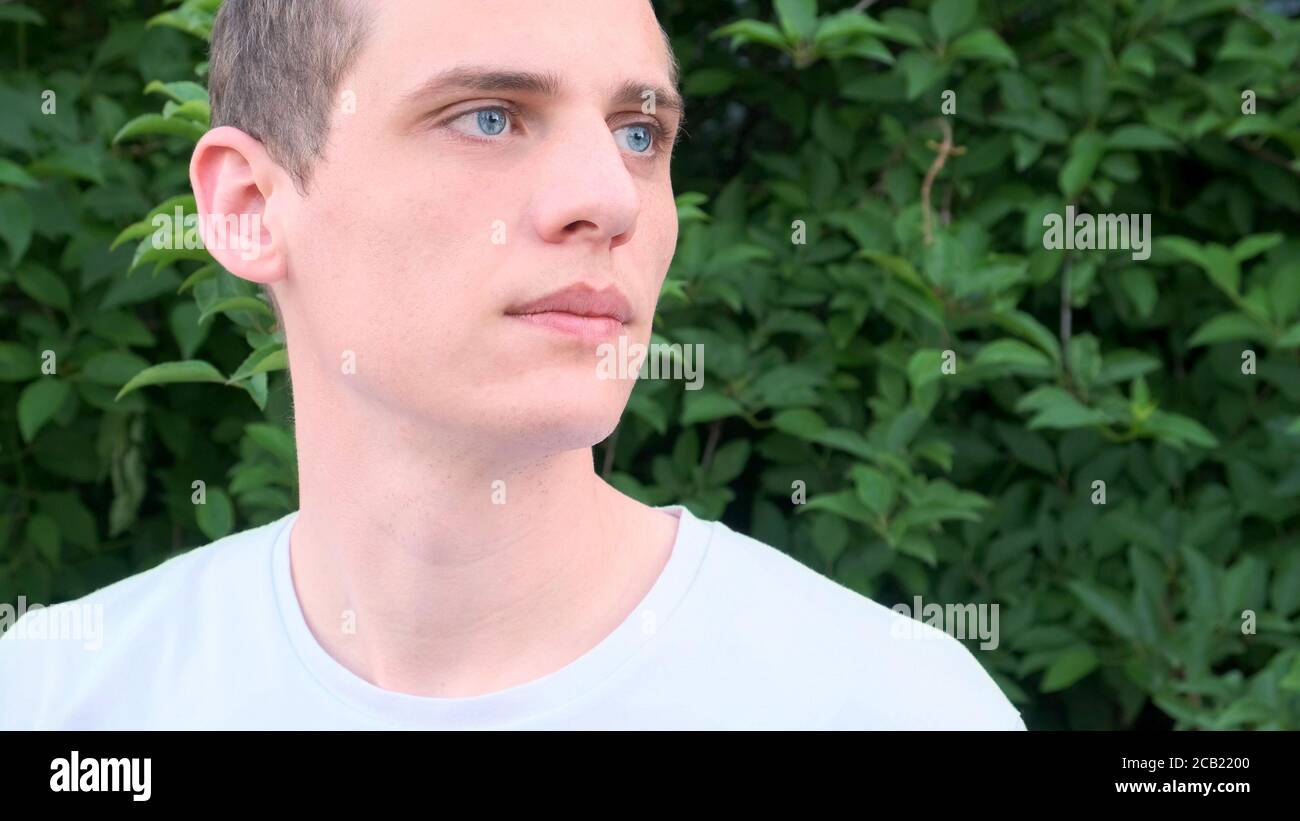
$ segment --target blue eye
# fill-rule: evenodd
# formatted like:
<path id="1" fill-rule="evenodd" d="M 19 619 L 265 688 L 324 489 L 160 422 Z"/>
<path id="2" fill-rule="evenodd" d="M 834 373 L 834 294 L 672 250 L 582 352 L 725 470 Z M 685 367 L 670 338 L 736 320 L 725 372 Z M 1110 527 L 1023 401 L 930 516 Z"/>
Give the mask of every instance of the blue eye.
<path id="1" fill-rule="evenodd" d="M 456 117 L 445 125 L 468 138 L 484 142 L 499 142 L 499 140 L 487 138 L 503 137 L 508 132 L 513 133 L 515 129 L 515 112 L 503 106 L 490 106 L 485 108 L 469 111 Z"/>
<path id="2" fill-rule="evenodd" d="M 628 148 L 636 153 L 646 153 L 653 146 L 654 134 L 649 127 L 642 125 L 635 125 L 616 130 L 616 135 L 622 133 L 626 134 L 625 141 Z"/>
<path id="3" fill-rule="evenodd" d="M 506 126 L 507 119 L 506 112 L 499 108 L 490 108 L 477 111 L 477 124 L 481 131 L 490 136 L 494 136 L 503 132 Z"/>

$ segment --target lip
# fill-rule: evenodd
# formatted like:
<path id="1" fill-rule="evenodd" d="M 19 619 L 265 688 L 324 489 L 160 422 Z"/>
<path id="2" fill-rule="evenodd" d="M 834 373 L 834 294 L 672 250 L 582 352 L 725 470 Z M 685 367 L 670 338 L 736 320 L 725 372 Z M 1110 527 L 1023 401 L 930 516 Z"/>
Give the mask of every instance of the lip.
<path id="1" fill-rule="evenodd" d="M 613 285 L 598 289 L 583 283 L 577 283 L 531 301 L 514 306 L 506 311 L 507 315 L 532 324 L 588 341 L 598 341 L 625 332 L 625 325 L 633 318 L 630 303 L 620 290 Z"/>

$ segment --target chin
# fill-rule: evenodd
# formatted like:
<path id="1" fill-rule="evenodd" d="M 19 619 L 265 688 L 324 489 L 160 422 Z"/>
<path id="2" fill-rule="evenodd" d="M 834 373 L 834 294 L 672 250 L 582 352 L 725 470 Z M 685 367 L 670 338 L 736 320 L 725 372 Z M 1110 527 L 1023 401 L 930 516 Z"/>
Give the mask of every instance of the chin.
<path id="1" fill-rule="evenodd" d="M 526 447 L 548 454 L 581 449 L 589 449 L 608 438 L 617 427 L 619 420 L 618 414 L 601 418 L 576 418 L 571 415 L 542 422 L 525 434 Z"/>
<path id="2" fill-rule="evenodd" d="M 539 374 L 515 384 L 492 391 L 490 396 L 480 396 L 475 405 L 480 411 L 464 421 L 464 425 L 491 429 L 490 437 L 508 443 L 511 452 L 532 451 L 539 455 L 591 447 L 605 440 L 617 427 L 627 404 L 632 386 L 630 381 L 596 380 L 587 372 L 567 378 L 552 371 L 545 377 Z"/>
<path id="3" fill-rule="evenodd" d="M 530 396 L 528 419 L 538 439 L 550 442 L 555 450 L 569 450 L 594 446 L 608 437 L 616 428 L 626 407 L 631 387 L 614 382 L 592 382 L 585 379 L 583 383 L 553 386 L 548 392 Z"/>

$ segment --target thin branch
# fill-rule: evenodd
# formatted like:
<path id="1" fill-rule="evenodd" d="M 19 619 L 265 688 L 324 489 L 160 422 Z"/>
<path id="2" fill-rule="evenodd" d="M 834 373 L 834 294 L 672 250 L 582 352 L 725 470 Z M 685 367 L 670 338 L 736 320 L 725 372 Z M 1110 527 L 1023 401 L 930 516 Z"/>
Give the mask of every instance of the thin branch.
<path id="1" fill-rule="evenodd" d="M 1265 161 L 1286 169 L 1293 174 L 1300 175 L 1295 163 L 1276 153 L 1265 148 L 1255 146 L 1247 141 L 1239 139 L 1232 141 L 1241 147 L 1245 148 L 1247 152 Z"/>
<path id="2" fill-rule="evenodd" d="M 621 430 L 621 423 L 607 440 L 601 474 L 602 478 L 607 478 L 612 470 L 614 462 L 614 458 L 618 437 Z"/>
<path id="3" fill-rule="evenodd" d="M 1070 375 L 1069 350 L 1072 333 L 1071 275 L 1072 258 L 1068 255 L 1063 264 L 1061 276 L 1059 335 L 1062 352 L 1062 365 L 1066 373 Z"/>
<path id="4" fill-rule="evenodd" d="M 722 420 L 716 420 L 710 424 L 709 435 L 701 461 L 701 467 L 706 471 L 710 466 L 720 438 L 722 424 Z"/>
<path id="5" fill-rule="evenodd" d="M 947 119 L 939 118 L 938 123 L 943 133 L 943 141 L 936 144 L 933 140 L 927 141 L 927 145 L 938 153 L 927 171 L 921 189 L 923 212 L 923 221 L 925 244 L 930 245 L 933 241 L 933 232 L 931 208 L 931 194 L 934 181 L 945 165 L 949 156 L 957 156 L 965 153 L 965 147 L 954 145 L 952 129 Z"/>

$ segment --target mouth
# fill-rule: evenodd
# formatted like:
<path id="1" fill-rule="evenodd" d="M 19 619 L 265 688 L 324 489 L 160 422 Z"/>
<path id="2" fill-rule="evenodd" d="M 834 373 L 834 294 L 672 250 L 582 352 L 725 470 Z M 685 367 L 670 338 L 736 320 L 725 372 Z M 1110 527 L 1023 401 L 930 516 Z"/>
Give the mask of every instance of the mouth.
<path id="1" fill-rule="evenodd" d="M 526 303 L 519 304 L 507 310 L 506 315 L 541 328 L 586 341 L 602 341 L 626 332 L 626 326 L 632 317 L 632 309 L 628 300 L 615 285 L 599 289 L 579 283 Z"/>

